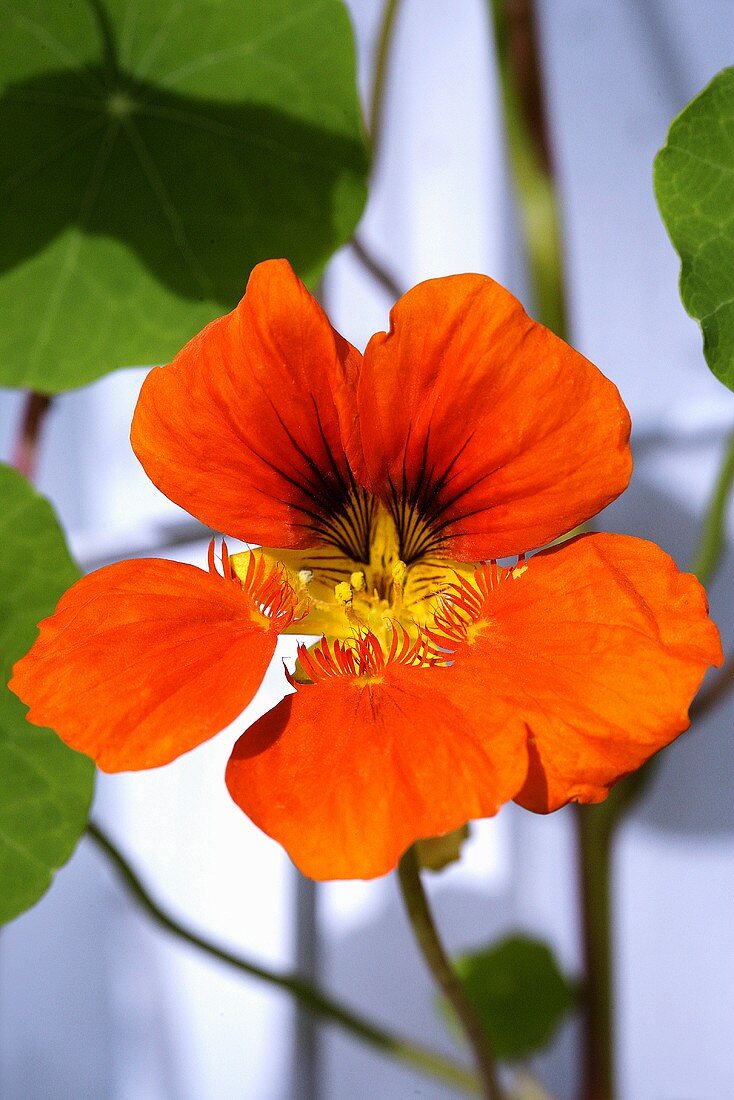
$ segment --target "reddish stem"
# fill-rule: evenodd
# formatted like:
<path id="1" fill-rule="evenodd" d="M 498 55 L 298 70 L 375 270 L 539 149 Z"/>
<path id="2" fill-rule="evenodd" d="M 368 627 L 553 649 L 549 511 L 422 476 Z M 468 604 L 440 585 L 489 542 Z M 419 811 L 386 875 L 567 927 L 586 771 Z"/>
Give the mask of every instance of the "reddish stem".
<path id="1" fill-rule="evenodd" d="M 26 397 L 21 419 L 20 429 L 16 442 L 12 459 L 12 463 L 17 470 L 30 480 L 34 479 L 37 469 L 40 438 L 43 422 L 52 402 L 52 398 L 48 395 L 29 390 Z"/>

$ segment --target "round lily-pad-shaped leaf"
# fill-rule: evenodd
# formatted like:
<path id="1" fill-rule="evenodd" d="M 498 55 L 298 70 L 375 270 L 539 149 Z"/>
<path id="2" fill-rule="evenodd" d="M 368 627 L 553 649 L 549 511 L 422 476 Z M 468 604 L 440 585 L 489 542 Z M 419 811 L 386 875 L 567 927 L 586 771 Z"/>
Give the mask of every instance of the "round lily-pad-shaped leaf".
<path id="1" fill-rule="evenodd" d="M 673 244 L 681 259 L 680 292 L 685 309 L 701 324 L 704 340 L 704 354 L 711 370 L 729 389 L 734 389 L 734 71 L 733 67 L 724 70 L 687 106 L 671 125 L 666 144 L 656 156 L 654 172 L 655 193 L 662 217 Z"/>
<path id="2" fill-rule="evenodd" d="M 341 0 L 71 0 L 0 0 L 0 140 L 3 152 L 0 170 L 0 314 L 0 384 L 54 392 L 81 385 L 119 366 L 166 361 L 209 320 L 236 305 L 255 262 L 285 255 L 304 279 L 314 280 L 331 254 L 350 237 L 364 207 L 368 159 L 356 93 L 354 47 L 349 19 Z"/>
<path id="3" fill-rule="evenodd" d="M 576 1004 L 576 990 L 561 971 L 549 947 L 544 943 L 522 936 L 511 936 L 487 949 L 455 959 L 456 968 L 470 997 L 479 1011 L 494 1053 L 499 1059 L 512 1061 L 524 1058 L 547 1046 L 564 1016 Z"/>
<path id="4" fill-rule="evenodd" d="M 48 888 L 54 871 L 67 861 L 85 828 L 93 789 L 94 768 L 90 760 L 68 749 L 53 732 L 30 726 L 25 719 L 25 707 L 6 687 L 14 663 L 32 645 L 39 620 L 50 614 L 63 591 L 79 577 L 52 509 L 17 472 L 0 465 L 0 750 L 0 923 L 7 922 L 35 903 Z"/>

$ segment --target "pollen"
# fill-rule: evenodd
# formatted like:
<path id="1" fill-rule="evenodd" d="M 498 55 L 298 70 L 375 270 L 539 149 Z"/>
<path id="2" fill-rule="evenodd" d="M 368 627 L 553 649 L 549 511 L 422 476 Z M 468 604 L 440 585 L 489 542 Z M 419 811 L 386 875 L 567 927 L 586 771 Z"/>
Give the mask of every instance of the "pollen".
<path id="1" fill-rule="evenodd" d="M 360 592 L 364 590 L 366 582 L 364 572 L 360 571 L 356 571 L 350 574 L 350 585 L 355 592 Z"/>
<path id="2" fill-rule="evenodd" d="M 407 566 L 405 562 L 401 560 L 396 560 L 392 566 L 391 572 L 393 583 L 399 586 L 402 586 L 407 574 Z"/>
<path id="3" fill-rule="evenodd" d="M 306 587 L 310 584 L 314 577 L 314 573 L 312 569 L 307 568 L 303 568 L 298 571 L 297 576 L 298 583 L 302 587 Z"/>
<path id="4" fill-rule="evenodd" d="M 346 606 L 352 603 L 353 595 L 353 589 L 349 582 L 344 582 L 337 583 L 334 590 L 336 601 L 342 605 Z"/>

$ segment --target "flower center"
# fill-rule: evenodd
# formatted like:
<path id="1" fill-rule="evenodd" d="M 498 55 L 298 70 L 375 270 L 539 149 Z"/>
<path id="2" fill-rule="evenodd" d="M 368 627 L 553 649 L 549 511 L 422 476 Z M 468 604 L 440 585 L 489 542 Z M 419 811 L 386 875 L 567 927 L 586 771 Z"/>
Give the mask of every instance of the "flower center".
<path id="1" fill-rule="evenodd" d="M 385 643 L 389 642 L 393 622 L 399 622 L 413 634 L 415 625 L 410 606 L 411 600 L 406 598 L 406 585 L 411 581 L 414 568 L 403 560 L 402 542 L 399 530 L 391 512 L 381 504 L 373 503 L 369 536 L 369 555 L 355 560 L 354 564 L 359 566 L 341 579 L 335 578 L 330 602 L 341 610 L 352 627 L 358 632 L 366 630 L 378 637 Z M 313 590 L 309 591 L 312 575 L 311 570 L 303 570 L 301 580 L 310 598 L 314 599 Z"/>
<path id="2" fill-rule="evenodd" d="M 280 564 L 285 570 L 291 586 L 307 610 L 301 622 L 301 632 L 347 639 L 368 630 L 389 647 L 393 623 L 399 623 L 415 640 L 422 628 L 431 624 L 442 594 L 461 576 L 473 576 L 473 565 L 451 561 L 428 548 L 432 545 L 414 511 L 407 507 L 396 516 L 394 508 L 361 491 L 352 495 L 349 510 L 336 510 L 331 520 L 314 529 L 314 546 L 306 550 L 273 549 L 237 554 L 232 561 L 235 572 L 244 582 L 251 565 L 251 553 L 261 553 L 273 567 Z"/>

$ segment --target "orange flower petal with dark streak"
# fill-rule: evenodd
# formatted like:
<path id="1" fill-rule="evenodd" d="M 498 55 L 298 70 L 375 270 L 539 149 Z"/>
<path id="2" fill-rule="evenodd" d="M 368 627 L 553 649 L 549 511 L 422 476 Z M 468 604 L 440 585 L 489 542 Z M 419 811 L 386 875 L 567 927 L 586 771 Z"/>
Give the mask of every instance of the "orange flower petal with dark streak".
<path id="1" fill-rule="evenodd" d="M 541 547 L 597 513 L 624 490 L 630 479 L 629 416 L 614 385 L 590 362 L 525 313 L 517 299 L 487 276 L 468 274 L 426 281 L 406 293 L 391 310 L 391 331 L 373 336 L 366 350 L 357 390 L 364 464 L 351 455 L 358 480 L 385 500 L 406 501 L 422 520 L 416 546 L 432 545 L 448 557 L 463 560 L 494 559 Z"/>
<path id="2" fill-rule="evenodd" d="M 394 869 L 401 855 L 416 839 L 445 833 L 474 818 L 490 816 L 519 791 L 528 767 L 525 731 L 493 731 L 482 710 L 483 694 L 470 687 L 462 696 L 452 690 L 451 668 L 414 666 L 401 660 L 374 661 L 380 645 L 369 633 L 353 645 L 374 647 L 365 664 L 355 669 L 349 644 L 323 642 L 313 655 L 301 651 L 301 661 L 318 683 L 303 685 L 260 719 L 238 740 L 226 770 L 226 783 L 235 802 L 264 831 L 283 845 L 301 872 L 317 880 L 376 877 Z"/>
<path id="3" fill-rule="evenodd" d="M 165 764 L 213 736 L 237 717 L 255 694 L 275 650 L 277 635 L 291 623 L 296 612 L 296 598 L 279 571 L 267 573 L 254 559 L 247 585 L 233 576 L 224 550 L 225 577 L 216 572 L 210 554 L 210 572 L 169 560 L 139 559 L 107 566 L 82 578 L 63 596 L 54 614 L 40 624 L 39 636 L 29 653 L 16 664 L 10 688 L 31 707 L 27 718 L 34 724 L 52 727 L 69 746 L 92 757 L 101 769 L 111 772 L 149 768 Z"/>
<path id="4" fill-rule="evenodd" d="M 406 563 L 428 556 L 468 561 L 495 558 L 536 548 L 565 533 L 603 508 L 625 488 L 630 477 L 629 417 L 616 389 L 590 362 L 528 316 L 510 293 L 484 275 L 460 275 L 421 283 L 401 298 L 391 313 L 391 332 L 374 335 L 363 357 L 334 330 L 318 304 L 283 260 L 263 262 L 253 270 L 244 298 L 233 312 L 208 326 L 168 366 L 152 370 L 143 386 L 132 426 L 132 445 L 152 480 L 170 498 L 214 528 L 247 541 L 297 550 L 328 544 L 357 561 L 370 562 L 370 527 L 378 497 L 393 514 Z"/>
<path id="5" fill-rule="evenodd" d="M 596 802 L 604 799 L 614 781 L 635 769 L 689 726 L 688 709 L 708 666 L 721 664 L 722 654 L 717 628 L 708 617 L 705 592 L 693 575 L 681 573 L 665 552 L 646 541 L 616 534 L 584 535 L 558 548 L 538 554 L 514 570 L 478 569 L 475 583 L 459 582 L 454 602 L 436 617 L 457 646 L 451 671 L 457 698 L 480 681 L 486 697 L 483 710 L 490 729 L 510 740 L 526 729 L 531 760 L 528 778 L 516 801 L 529 809 L 548 813 L 569 801 Z"/>
<path id="6" fill-rule="evenodd" d="M 321 308 L 283 260 L 258 264 L 250 277 L 245 295 L 235 310 L 210 324 L 179 353 L 170 365 L 152 370 L 144 382 L 134 415 L 131 436 L 133 448 L 151 480 L 170 498 L 213 529 L 252 542 L 298 548 L 318 543 L 319 525 L 341 507 L 353 484 L 342 442 L 341 419 L 346 437 L 354 431 L 353 386 L 361 356 L 333 329 Z"/>

